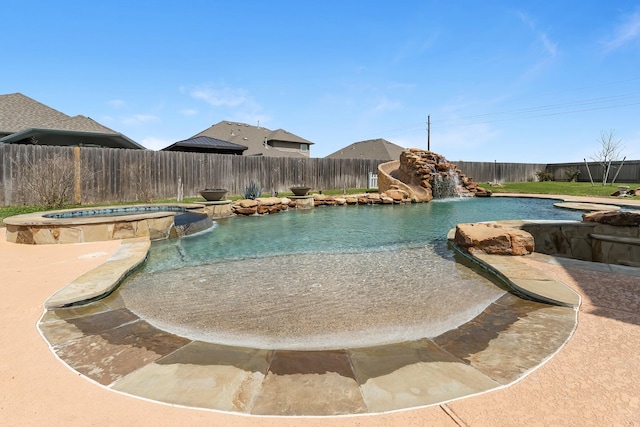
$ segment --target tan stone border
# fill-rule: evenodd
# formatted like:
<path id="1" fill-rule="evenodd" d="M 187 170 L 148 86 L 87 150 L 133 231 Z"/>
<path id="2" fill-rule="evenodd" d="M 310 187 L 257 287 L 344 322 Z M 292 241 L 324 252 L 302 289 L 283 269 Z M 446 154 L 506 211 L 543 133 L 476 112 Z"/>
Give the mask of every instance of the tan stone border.
<path id="1" fill-rule="evenodd" d="M 148 237 L 137 238 L 124 240 L 116 251 L 106 262 L 84 274 L 49 297 L 45 303 L 45 308 L 49 310 L 92 301 L 103 297 L 114 291 L 126 276 L 146 260 L 151 243 Z"/>

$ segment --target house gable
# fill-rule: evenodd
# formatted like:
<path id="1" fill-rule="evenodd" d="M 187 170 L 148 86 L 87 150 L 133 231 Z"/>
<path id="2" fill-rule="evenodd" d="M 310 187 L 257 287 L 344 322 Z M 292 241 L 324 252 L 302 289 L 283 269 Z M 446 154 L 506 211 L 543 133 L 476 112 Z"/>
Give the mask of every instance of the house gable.
<path id="1" fill-rule="evenodd" d="M 305 158 L 309 157 L 309 148 L 314 143 L 282 129 L 273 131 L 264 127 L 254 126 L 243 123 L 227 121 L 222 121 L 194 136 L 205 136 L 242 145 L 247 147 L 244 155 L 279 157 L 298 157 Z"/>
<path id="2" fill-rule="evenodd" d="M 359 159 L 382 160 L 398 160 L 401 152 L 405 149 L 384 139 L 379 138 L 377 139 L 367 140 L 354 143 L 335 152 L 325 157 L 327 158 L 342 159 Z"/>

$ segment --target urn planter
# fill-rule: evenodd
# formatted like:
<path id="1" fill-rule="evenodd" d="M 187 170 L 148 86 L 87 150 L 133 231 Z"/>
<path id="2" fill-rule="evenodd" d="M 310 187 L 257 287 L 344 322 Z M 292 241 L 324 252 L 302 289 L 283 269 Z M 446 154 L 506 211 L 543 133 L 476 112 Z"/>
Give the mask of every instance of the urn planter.
<path id="1" fill-rule="evenodd" d="M 218 201 L 223 200 L 226 195 L 229 191 L 225 189 L 206 189 L 201 191 L 200 190 L 200 195 L 208 201 Z"/>
<path id="2" fill-rule="evenodd" d="M 310 187 L 303 187 L 299 186 L 297 187 L 290 187 L 290 190 L 293 192 L 294 196 L 306 196 L 310 190 Z"/>
<path id="3" fill-rule="evenodd" d="M 627 197 L 627 191 L 629 190 L 629 186 L 618 186 L 619 196 L 620 197 Z"/>

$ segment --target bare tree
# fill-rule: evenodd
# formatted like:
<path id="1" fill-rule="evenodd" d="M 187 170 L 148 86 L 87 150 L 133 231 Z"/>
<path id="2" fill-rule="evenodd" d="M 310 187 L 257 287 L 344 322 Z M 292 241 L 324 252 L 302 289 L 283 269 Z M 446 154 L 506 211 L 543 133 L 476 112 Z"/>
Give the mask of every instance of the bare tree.
<path id="1" fill-rule="evenodd" d="M 622 139 L 618 139 L 615 134 L 615 130 L 611 129 L 608 131 L 601 131 L 600 138 L 596 141 L 600 144 L 600 148 L 591 159 L 599 163 L 603 169 L 603 173 L 602 186 L 606 185 L 611 166 L 611 161 L 618 160 L 622 152 Z"/>
<path id="2" fill-rule="evenodd" d="M 68 203 L 74 191 L 74 160 L 60 154 L 55 154 L 51 157 L 35 161 L 27 160 L 20 168 L 18 185 L 20 195 L 25 203 L 34 202 L 41 206 L 52 207 L 61 207 Z"/>
<path id="3" fill-rule="evenodd" d="M 152 202 L 154 195 L 154 193 L 151 182 L 151 171 L 148 162 L 140 161 L 135 161 L 121 167 L 121 175 L 124 180 L 123 184 L 123 188 L 127 188 L 129 192 L 132 192 L 135 201 Z"/>
<path id="4" fill-rule="evenodd" d="M 23 204 L 35 204 L 39 206 L 50 208 L 60 208 L 74 202 L 74 198 L 78 198 L 77 203 L 81 202 L 80 197 L 81 193 L 76 194 L 76 185 L 91 180 L 95 173 L 83 165 L 77 165 L 73 158 L 68 153 L 54 152 L 43 158 L 31 159 L 26 157 L 21 161 L 12 160 L 16 169 L 15 177 L 17 184 L 17 194 Z"/>

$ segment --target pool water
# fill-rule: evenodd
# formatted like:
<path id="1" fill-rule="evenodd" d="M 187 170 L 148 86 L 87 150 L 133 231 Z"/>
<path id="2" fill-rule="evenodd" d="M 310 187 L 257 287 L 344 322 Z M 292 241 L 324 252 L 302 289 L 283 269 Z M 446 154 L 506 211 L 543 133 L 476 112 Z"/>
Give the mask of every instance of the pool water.
<path id="1" fill-rule="evenodd" d="M 149 205 L 151 206 L 137 206 L 121 207 L 105 208 L 83 209 L 79 209 L 43 215 L 46 218 L 52 218 L 57 219 L 68 218 L 91 217 L 107 217 L 128 216 L 149 213 L 173 213 L 171 212 L 183 213 L 187 211 L 185 207 L 178 206 Z"/>
<path id="2" fill-rule="evenodd" d="M 307 210 L 283 212 L 275 215 L 236 217 L 218 221 L 213 230 L 209 233 L 178 240 L 154 242 L 151 249 L 149 262 L 145 266 L 145 271 L 156 271 L 204 263 L 302 253 L 348 253 L 391 250 L 400 248 L 415 247 L 428 243 L 442 250 L 446 250 L 446 233 L 458 223 L 516 219 L 556 219 L 581 220 L 581 212 L 555 208 L 551 200 L 519 198 L 461 198 L 435 201 L 429 203 L 408 205 L 335 207 L 329 206 Z"/>
<path id="3" fill-rule="evenodd" d="M 453 252 L 447 246 L 446 233 L 458 223 L 513 219 L 580 219 L 581 213 L 555 208 L 550 200 L 515 198 L 464 198 L 409 205 L 332 207 L 286 212 L 260 217 L 238 217 L 219 221 L 212 231 L 186 238 L 153 243 L 147 264 L 123 284 L 119 292 L 128 308 L 158 327 L 190 338 L 230 345 L 303 350 L 372 346 L 436 336 L 472 319 L 506 292 L 472 270 L 455 261 Z"/>

